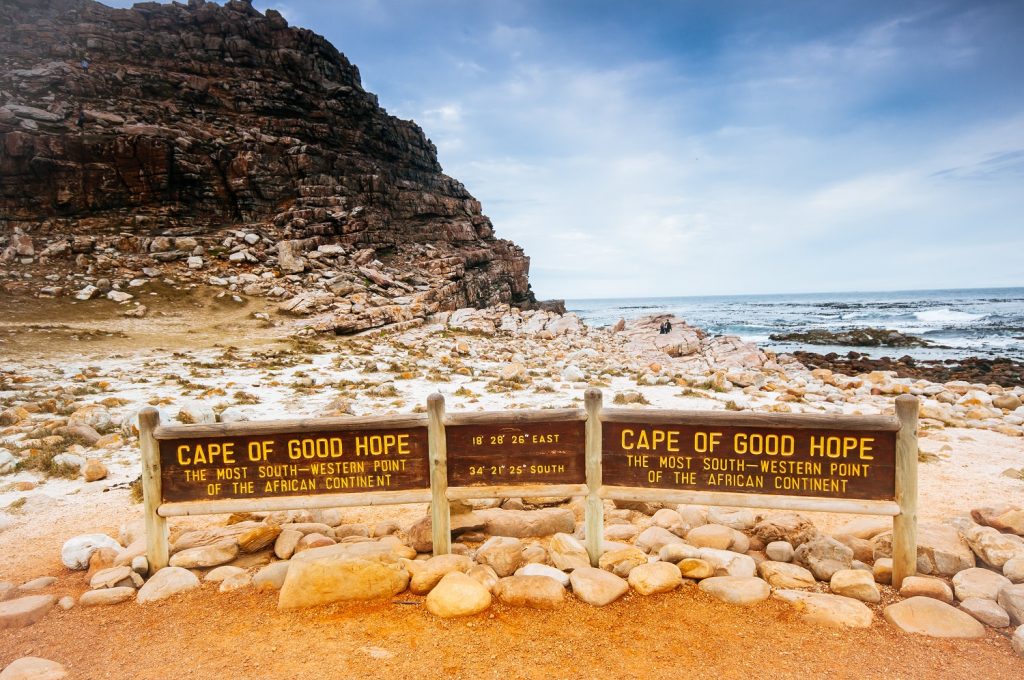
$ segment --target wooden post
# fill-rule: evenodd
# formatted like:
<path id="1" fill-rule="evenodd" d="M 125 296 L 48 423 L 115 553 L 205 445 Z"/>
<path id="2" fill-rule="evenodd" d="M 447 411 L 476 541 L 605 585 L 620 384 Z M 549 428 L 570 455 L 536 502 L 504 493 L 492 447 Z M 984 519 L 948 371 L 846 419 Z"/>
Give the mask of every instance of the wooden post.
<path id="1" fill-rule="evenodd" d="M 599 494 L 602 483 L 602 427 L 601 423 L 602 395 L 600 389 L 592 388 L 585 391 L 585 406 L 587 414 L 585 433 L 585 466 L 588 491 L 585 504 L 585 542 L 592 566 L 597 567 L 602 550 L 603 538 L 603 501 Z"/>
<path id="2" fill-rule="evenodd" d="M 906 577 L 916 574 L 917 558 L 916 535 L 917 531 L 918 449 L 917 433 L 919 405 L 917 398 L 911 395 L 902 395 L 896 398 L 896 414 L 900 424 L 896 445 L 895 496 L 901 512 L 893 518 L 893 555 L 892 586 L 898 590 Z"/>
<path id="3" fill-rule="evenodd" d="M 161 468 L 158 443 L 152 434 L 159 424 L 159 412 L 154 407 L 145 407 L 138 414 L 142 465 L 142 480 L 147 548 L 147 556 L 150 574 L 168 565 L 169 556 L 167 520 L 157 514 L 162 499 L 161 486 Z"/>
<path id="4" fill-rule="evenodd" d="M 434 393 L 427 398 L 428 424 L 428 444 L 430 468 L 432 538 L 434 555 L 450 554 L 451 550 L 450 508 L 447 496 L 447 454 L 444 424 L 445 403 L 442 394 Z"/>

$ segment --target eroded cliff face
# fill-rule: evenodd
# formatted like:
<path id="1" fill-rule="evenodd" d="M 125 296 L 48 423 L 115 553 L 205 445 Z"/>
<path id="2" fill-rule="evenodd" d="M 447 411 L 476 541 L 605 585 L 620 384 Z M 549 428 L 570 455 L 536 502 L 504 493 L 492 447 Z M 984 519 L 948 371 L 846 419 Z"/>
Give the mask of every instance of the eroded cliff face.
<path id="1" fill-rule="evenodd" d="M 361 85 L 358 69 L 320 35 L 292 27 L 273 9 L 263 15 L 245 2 L 172 4 L 141 3 L 129 10 L 112 9 L 88 0 L 0 0 L 0 232 L 7 292 L 39 292 L 23 275 L 64 261 L 61 281 L 51 281 L 46 294 L 68 294 L 91 282 L 89 276 L 106 275 L 114 289 L 136 269 L 175 270 L 187 279 L 217 278 L 250 295 L 277 295 L 291 313 L 322 315 L 320 326 L 347 332 L 420 318 L 434 311 L 506 303 L 528 305 L 534 301 L 527 279 L 529 261 L 517 245 L 494 237 L 492 224 L 462 184 L 441 172 L 434 146 L 416 124 L 389 116 Z"/>

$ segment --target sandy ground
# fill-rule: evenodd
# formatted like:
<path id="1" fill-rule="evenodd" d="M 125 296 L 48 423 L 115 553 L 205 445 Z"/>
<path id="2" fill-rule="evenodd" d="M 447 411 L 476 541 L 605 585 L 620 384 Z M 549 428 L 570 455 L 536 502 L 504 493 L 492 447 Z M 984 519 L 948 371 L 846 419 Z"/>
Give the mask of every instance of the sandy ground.
<path id="1" fill-rule="evenodd" d="M 601 610 L 572 600 L 554 613 L 497 606 L 470 620 L 444 621 L 425 613 L 421 598 L 405 594 L 393 601 L 367 605 L 333 606 L 300 612 L 278 613 L 273 594 L 245 591 L 222 595 L 207 584 L 201 591 L 148 607 L 133 605 L 51 612 L 43 621 L 25 629 L 0 631 L 0 667 L 23 655 L 43 656 L 66 664 L 72 678 L 321 678 L 356 674 L 382 678 L 415 676 L 531 678 L 667 678 L 695 672 L 722 678 L 777 677 L 1024 678 L 1024 659 L 1014 656 L 1005 633 L 989 629 L 981 641 L 944 641 L 901 635 L 880 620 L 869 630 L 839 631 L 804 625 L 790 609 L 772 601 L 748 608 L 728 607 L 688 587 L 674 593 L 646 598 L 635 594 Z M 99 361 L 119 352 L 128 360 L 151 355 L 157 349 L 209 349 L 228 336 L 245 336 L 247 344 L 272 344 L 282 332 L 252 320 L 253 309 L 222 309 L 209 305 L 208 293 L 196 292 L 195 311 L 155 313 L 142 324 L 116 318 L 116 309 L 59 307 L 30 310 L 0 309 L 0 353 L 27 366 L 50 363 Z M 43 592 L 77 596 L 87 588 L 84 572 L 70 572 L 59 563 L 59 546 L 70 536 L 97 531 L 117 536 L 121 524 L 141 516 L 141 507 L 130 502 L 125 484 L 138 474 L 134 456 L 112 464 L 110 478 L 93 484 L 50 478 L 31 491 L 0 487 L 0 509 L 23 497 L 22 507 L 0 513 L 0 581 L 21 582 L 42 575 L 58 576 L 58 583 Z M 1024 440 L 987 431 L 948 429 L 922 432 L 921 446 L 927 460 L 920 465 L 920 517 L 923 522 L 940 521 L 981 505 L 1024 501 L 1024 482 L 1000 475 L 1005 469 L 1024 465 Z M 345 522 L 373 522 L 392 517 L 406 525 L 424 514 L 425 505 L 345 510 Z M 814 521 L 827 530 L 849 518 L 844 516 L 814 514 Z M 487 397 L 472 408 L 498 408 L 505 397 Z M 219 520 L 214 518 L 172 520 L 191 525 Z M 660 406 L 659 388 L 651 388 L 653 406 Z M 436 388 L 426 383 L 416 393 Z"/>

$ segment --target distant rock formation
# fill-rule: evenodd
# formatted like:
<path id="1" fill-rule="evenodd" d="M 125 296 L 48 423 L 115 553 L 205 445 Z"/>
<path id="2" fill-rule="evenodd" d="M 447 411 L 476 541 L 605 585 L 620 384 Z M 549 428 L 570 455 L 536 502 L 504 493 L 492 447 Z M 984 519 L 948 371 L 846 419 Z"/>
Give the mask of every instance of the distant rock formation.
<path id="1" fill-rule="evenodd" d="M 48 286 L 50 294 L 69 293 L 106 274 L 115 289 L 146 267 L 181 273 L 185 280 L 222 279 L 246 295 L 279 295 L 292 314 L 322 314 L 321 327 L 349 332 L 417 319 L 436 311 L 506 303 L 527 307 L 535 301 L 528 282 L 529 258 L 512 242 L 495 238 L 491 222 L 462 184 L 441 172 L 435 148 L 416 124 L 389 116 L 361 86 L 359 70 L 321 36 L 291 26 L 273 9 L 263 15 L 244 0 L 232 0 L 223 6 L 196 0 L 183 4 L 138 3 L 130 10 L 112 9 L 91 0 L 4 0 L 0 5 L 0 262 L 7 292 L 39 292 L 20 275 L 27 271 L 60 271 L 63 279 Z"/>

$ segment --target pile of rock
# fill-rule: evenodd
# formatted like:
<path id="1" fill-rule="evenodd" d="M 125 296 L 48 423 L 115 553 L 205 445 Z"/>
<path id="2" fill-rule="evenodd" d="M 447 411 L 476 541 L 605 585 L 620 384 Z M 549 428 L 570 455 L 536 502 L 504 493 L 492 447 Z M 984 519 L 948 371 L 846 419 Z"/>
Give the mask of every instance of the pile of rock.
<path id="1" fill-rule="evenodd" d="M 279 512 L 233 517 L 229 525 L 210 529 L 174 531 L 170 564 L 141 585 L 146 571 L 144 540 L 126 528 L 127 548 L 103 535 L 79 536 L 66 543 L 61 557 L 70 569 L 89 569 L 90 590 L 79 599 L 81 605 L 112 604 L 134 598 L 141 604 L 200 587 L 200 576 L 223 592 L 249 587 L 279 589 L 279 608 L 294 609 L 335 602 L 391 597 L 406 591 L 425 597 L 426 609 L 441 617 L 473 615 L 494 603 L 545 609 L 558 607 L 570 594 L 593 606 L 606 606 L 631 591 L 641 597 L 668 592 L 689 584 L 725 603 L 748 606 L 772 597 L 792 605 L 804 617 L 819 624 L 842 627 L 868 627 L 876 619 L 872 607 L 895 596 L 899 600 L 882 608 L 884 620 L 904 631 L 937 637 L 982 637 L 986 626 L 998 628 L 1024 624 L 1024 543 L 1019 526 L 1024 510 L 1016 506 L 977 509 L 974 514 L 983 524 L 963 517 L 950 524 L 920 528 L 917 576 L 906 578 L 897 594 L 890 591 L 892 533 L 885 519 L 853 520 L 826 536 L 801 514 L 781 513 L 760 517 L 749 510 L 625 503 L 607 508 L 603 550 L 595 568 L 583 545 L 582 502 L 544 498 L 543 507 L 531 510 L 503 510 L 486 501 L 455 515 L 453 554 L 431 556 L 429 517 L 402 530 L 392 521 L 372 526 L 343 523 L 341 510 Z"/>

